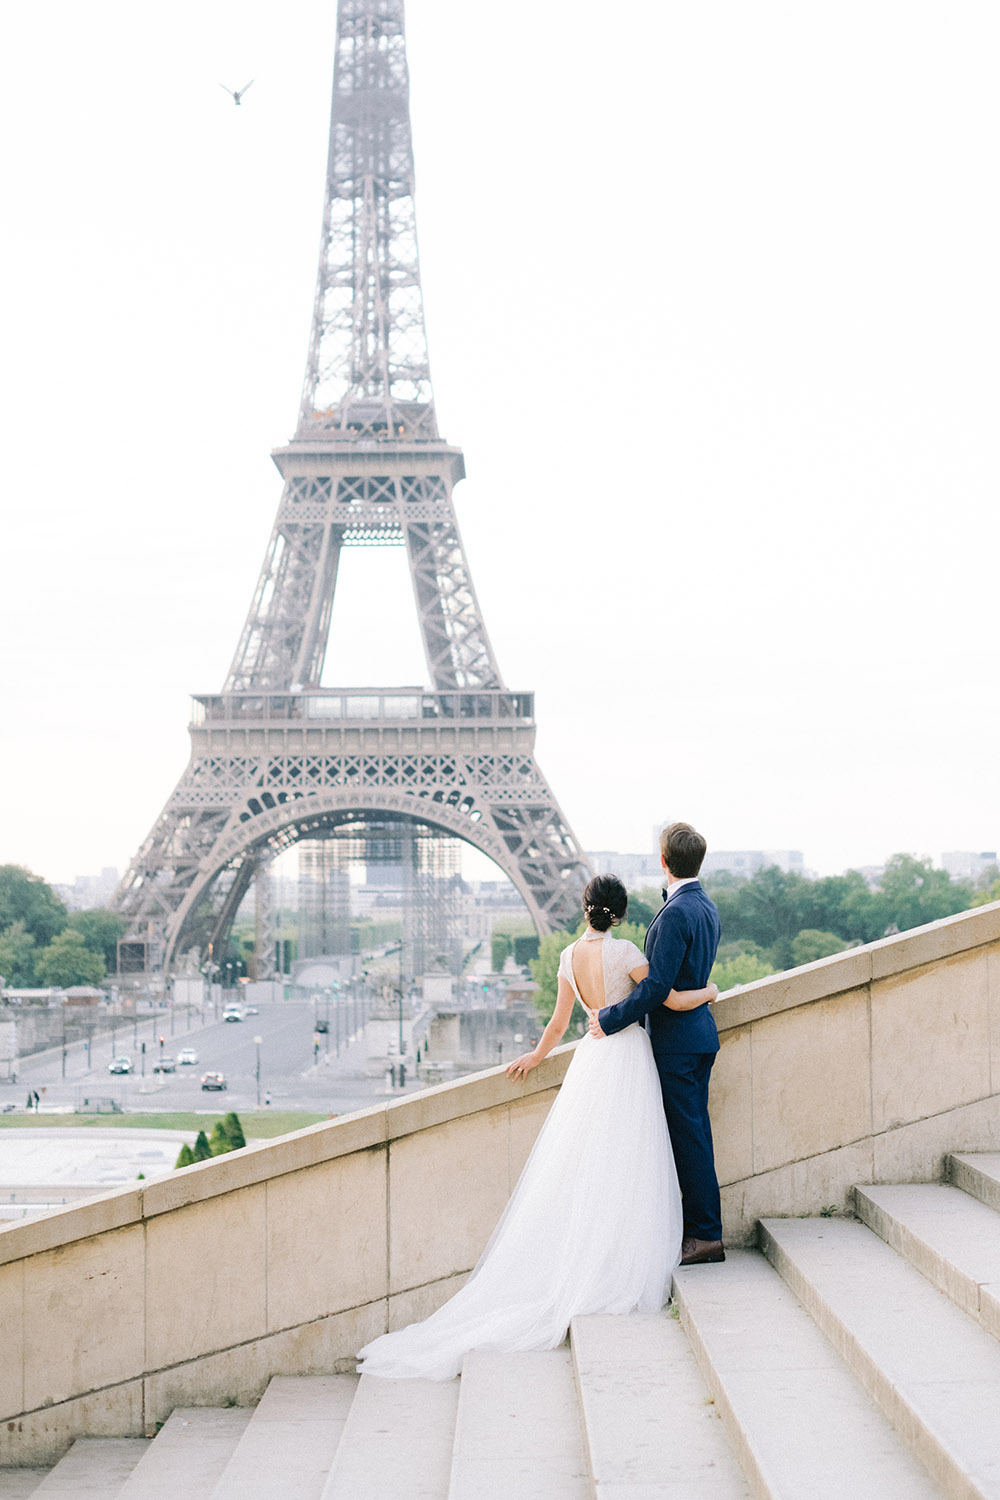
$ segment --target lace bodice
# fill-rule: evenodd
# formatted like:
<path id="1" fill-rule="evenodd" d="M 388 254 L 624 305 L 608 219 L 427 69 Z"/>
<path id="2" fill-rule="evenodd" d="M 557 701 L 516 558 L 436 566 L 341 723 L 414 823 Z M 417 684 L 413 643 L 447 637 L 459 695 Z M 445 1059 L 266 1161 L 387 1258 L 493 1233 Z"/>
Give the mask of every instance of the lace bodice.
<path id="1" fill-rule="evenodd" d="M 634 987 L 629 975 L 630 971 L 646 962 L 645 957 L 635 944 L 628 940 L 613 938 L 609 933 L 601 942 L 603 975 L 605 991 L 604 1006 L 613 1005 L 626 998 Z M 563 950 L 560 957 L 559 974 L 567 980 L 580 1003 L 589 1015 L 596 1013 L 596 1008 L 588 1007 L 581 996 L 573 973 L 572 956 L 577 943 L 573 943 Z"/>

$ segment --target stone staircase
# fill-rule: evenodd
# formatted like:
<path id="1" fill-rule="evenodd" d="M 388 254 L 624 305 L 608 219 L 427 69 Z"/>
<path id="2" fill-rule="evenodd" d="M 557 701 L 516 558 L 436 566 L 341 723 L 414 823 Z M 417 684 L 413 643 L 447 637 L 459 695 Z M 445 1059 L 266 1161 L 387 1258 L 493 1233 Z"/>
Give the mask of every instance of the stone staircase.
<path id="1" fill-rule="evenodd" d="M 676 1275 L 674 1310 L 656 1316 L 577 1318 L 567 1346 L 544 1354 L 469 1356 L 460 1382 L 387 1381 L 343 1375 L 273 1379 L 257 1408 L 175 1410 L 154 1439 L 79 1439 L 52 1470 L 0 1470 L 0 1500 L 405 1500 L 784 1500 L 842 1500 L 853 1493 L 874 1500 L 1000 1500 L 1000 1154 L 952 1156 L 946 1184 L 864 1187 L 855 1191 L 857 1222 L 836 1218 L 763 1220 L 760 1251 L 731 1251 L 725 1266 L 692 1268 Z"/>

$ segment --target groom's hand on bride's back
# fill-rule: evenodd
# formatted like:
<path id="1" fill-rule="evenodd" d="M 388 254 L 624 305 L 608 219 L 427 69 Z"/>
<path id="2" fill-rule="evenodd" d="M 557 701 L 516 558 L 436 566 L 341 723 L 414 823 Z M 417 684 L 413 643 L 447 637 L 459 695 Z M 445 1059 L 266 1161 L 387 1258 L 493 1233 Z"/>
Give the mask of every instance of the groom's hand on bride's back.
<path id="1" fill-rule="evenodd" d="M 588 1025 L 588 1030 L 590 1035 L 595 1038 L 603 1038 L 607 1035 L 602 1029 L 598 1018 L 598 1014 L 595 1012 L 590 1017 Z"/>

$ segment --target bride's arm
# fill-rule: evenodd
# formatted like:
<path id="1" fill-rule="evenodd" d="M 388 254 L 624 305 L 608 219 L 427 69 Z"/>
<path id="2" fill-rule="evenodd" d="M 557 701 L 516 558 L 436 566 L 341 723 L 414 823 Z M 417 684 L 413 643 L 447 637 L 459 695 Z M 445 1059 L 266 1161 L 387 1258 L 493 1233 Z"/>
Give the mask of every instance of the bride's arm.
<path id="1" fill-rule="evenodd" d="M 679 1011 L 691 1010 L 707 1003 L 714 1003 L 719 993 L 717 985 L 710 983 L 705 988 L 694 990 L 671 990 L 663 1005 L 668 1008 Z M 629 971 L 629 977 L 637 984 L 647 977 L 649 970 L 648 964 L 643 964 Z"/>
<path id="2" fill-rule="evenodd" d="M 506 1075 L 513 1079 L 526 1077 L 528 1072 L 538 1065 L 561 1040 L 567 1028 L 575 999 L 572 988 L 566 979 L 560 976 L 558 984 L 557 999 L 553 1014 L 533 1052 L 523 1055 L 506 1067 Z"/>
<path id="3" fill-rule="evenodd" d="M 680 990 L 672 989 L 667 999 L 663 1004 L 668 1008 L 678 1011 L 686 1011 L 695 1009 L 706 1003 L 713 1003 L 717 1000 L 719 993 L 718 986 L 711 981 L 706 987 L 696 990 Z"/>

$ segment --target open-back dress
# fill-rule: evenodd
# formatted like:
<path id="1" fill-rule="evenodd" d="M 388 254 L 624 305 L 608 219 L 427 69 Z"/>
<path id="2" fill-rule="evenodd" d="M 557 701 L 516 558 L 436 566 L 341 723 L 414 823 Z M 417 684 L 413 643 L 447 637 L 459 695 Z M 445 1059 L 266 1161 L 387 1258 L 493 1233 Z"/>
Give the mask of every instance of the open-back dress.
<path id="1" fill-rule="evenodd" d="M 659 1080 L 646 1031 L 635 1023 L 610 1038 L 583 1036 L 510 1200 L 468 1281 L 448 1302 L 426 1320 L 376 1338 L 360 1351 L 359 1372 L 392 1378 L 418 1377 L 447 1379 L 460 1373 L 464 1354 L 474 1349 L 506 1352 L 551 1349 L 563 1342 L 572 1316 L 658 1310 L 666 1302 L 682 1239 L 681 1199 L 663 1110 Z M 607 935 L 601 942 L 606 1005 L 626 998 L 633 986 L 628 972 L 646 961 L 633 943 Z M 562 951 L 559 969 L 589 1016 L 572 971 L 574 944 Z"/>

